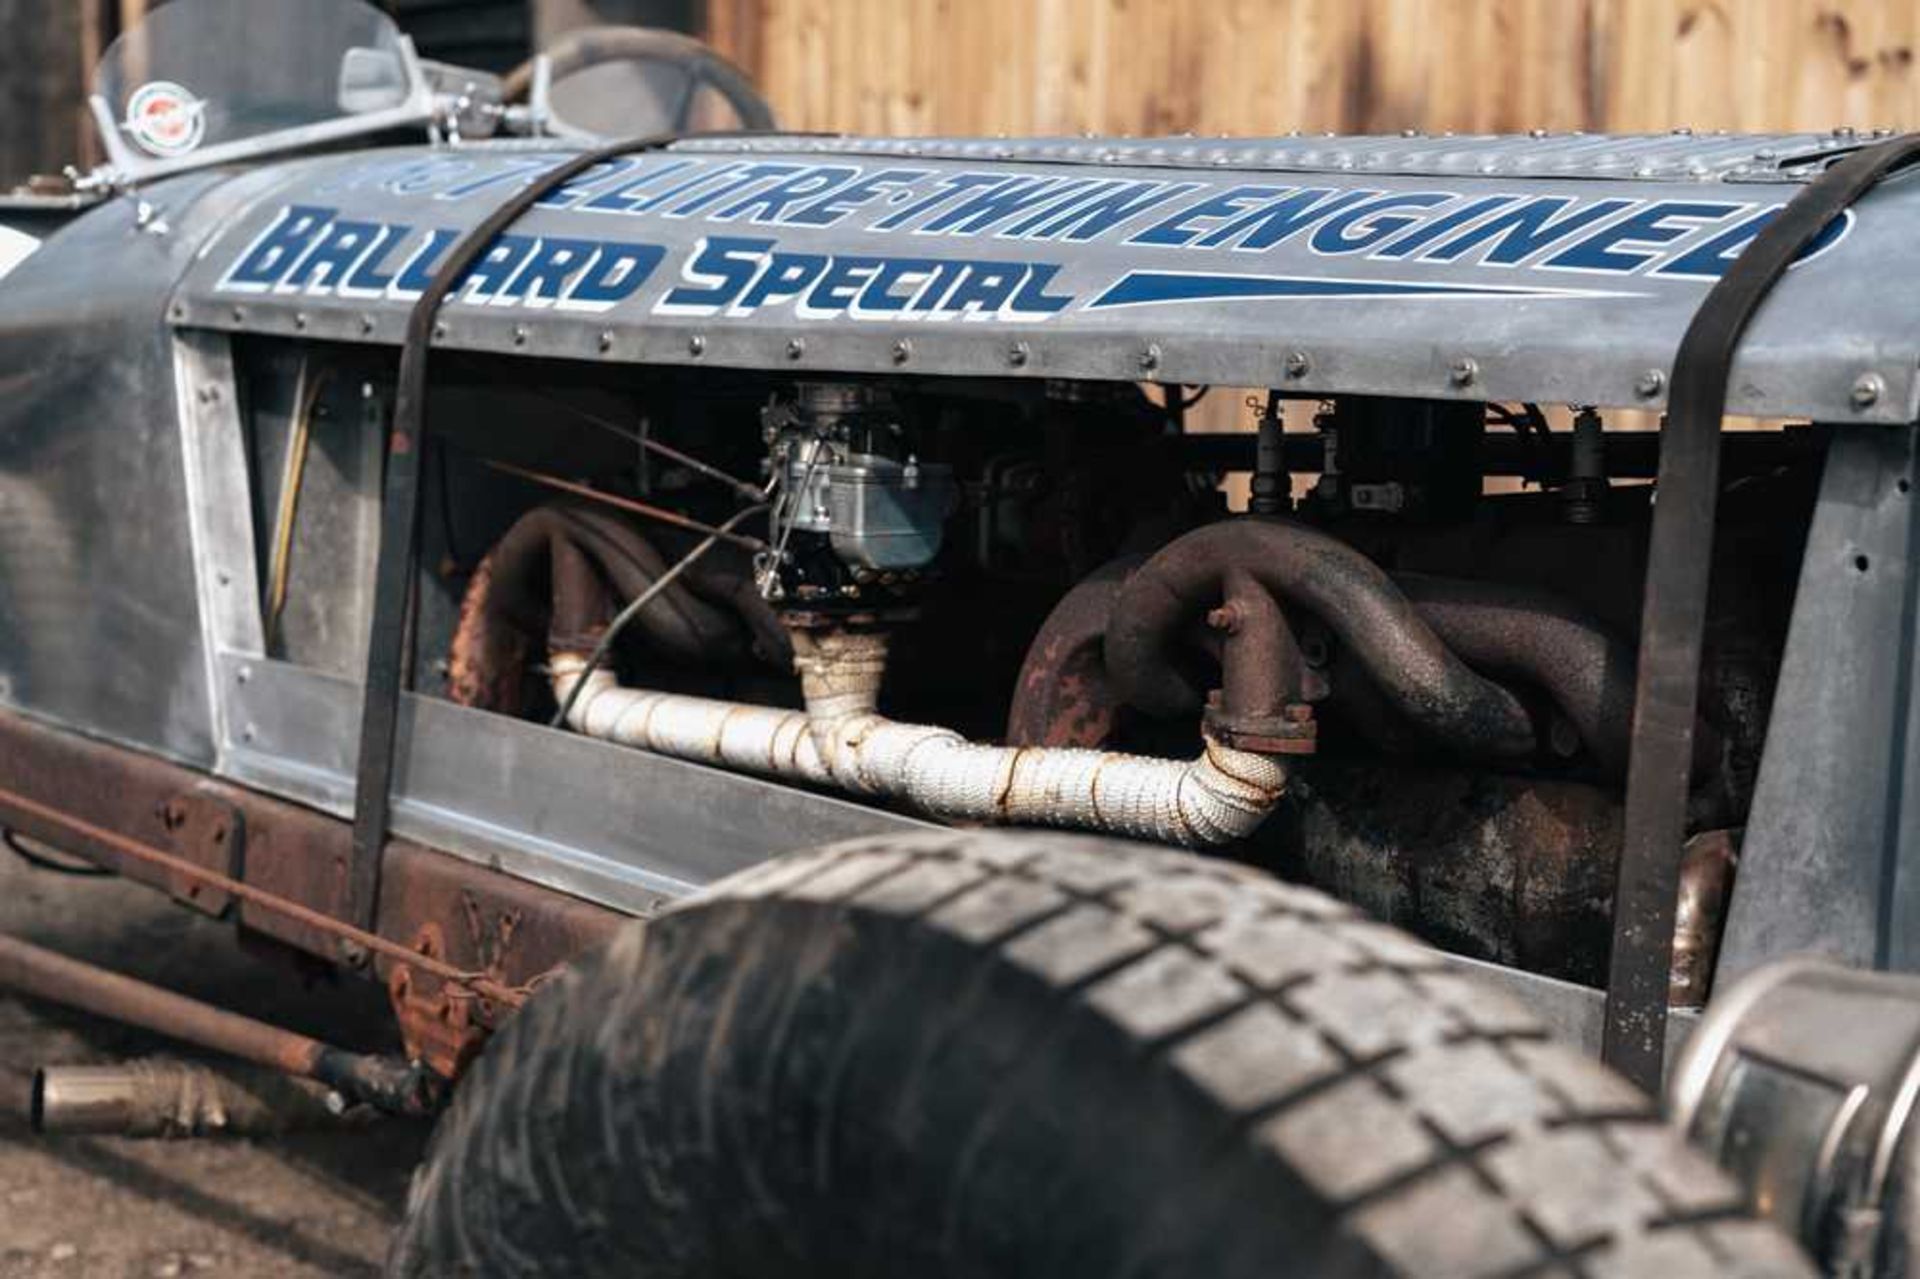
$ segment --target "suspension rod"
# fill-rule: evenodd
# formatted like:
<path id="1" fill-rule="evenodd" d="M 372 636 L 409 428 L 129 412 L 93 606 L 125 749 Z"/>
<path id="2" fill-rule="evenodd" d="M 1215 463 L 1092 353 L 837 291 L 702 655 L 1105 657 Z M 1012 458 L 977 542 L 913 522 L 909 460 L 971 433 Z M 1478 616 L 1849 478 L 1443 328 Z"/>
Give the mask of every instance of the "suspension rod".
<path id="1" fill-rule="evenodd" d="M 471 990 L 474 994 L 516 1008 L 525 1002 L 526 992 L 433 958 L 287 898 L 198 865 L 5 788 L 0 788 L 0 806 L 106 847 L 127 857 L 206 884 L 252 905 L 354 942 L 366 950 L 406 964 L 441 980 Z"/>
<path id="2" fill-rule="evenodd" d="M 425 1073 L 402 1060 L 351 1053 L 322 1042 L 57 953 L 17 938 L 0 935 L 0 985 L 23 994 L 151 1031 L 293 1075 L 318 1080 L 353 1100 L 398 1113 L 427 1113 L 432 1109 L 437 1089 Z"/>

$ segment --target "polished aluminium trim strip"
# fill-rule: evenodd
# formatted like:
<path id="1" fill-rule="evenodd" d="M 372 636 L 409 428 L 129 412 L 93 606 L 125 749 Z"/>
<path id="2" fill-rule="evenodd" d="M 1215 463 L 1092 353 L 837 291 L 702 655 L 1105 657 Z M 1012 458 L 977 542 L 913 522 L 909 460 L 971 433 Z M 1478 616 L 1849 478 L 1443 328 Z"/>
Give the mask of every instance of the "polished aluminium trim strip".
<path id="1" fill-rule="evenodd" d="M 182 330 L 174 338 L 175 385 L 181 434 L 189 541 L 192 547 L 209 701 L 216 743 L 230 736 L 216 654 L 227 651 L 257 654 L 265 652 L 244 440 L 231 340 L 227 335 L 203 330 Z"/>

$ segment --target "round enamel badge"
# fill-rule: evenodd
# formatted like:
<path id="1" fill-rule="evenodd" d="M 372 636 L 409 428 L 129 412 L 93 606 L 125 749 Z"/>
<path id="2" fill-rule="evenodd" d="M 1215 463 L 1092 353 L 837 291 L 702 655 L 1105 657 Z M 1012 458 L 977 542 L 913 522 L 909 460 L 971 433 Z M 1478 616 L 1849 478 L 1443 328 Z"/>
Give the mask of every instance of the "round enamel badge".
<path id="1" fill-rule="evenodd" d="M 122 126 L 138 146 L 154 156 L 173 157 L 187 154 L 196 148 L 204 138 L 206 126 L 204 101 L 195 98 L 181 85 L 168 81 L 153 81 L 139 87 L 129 97 Z"/>

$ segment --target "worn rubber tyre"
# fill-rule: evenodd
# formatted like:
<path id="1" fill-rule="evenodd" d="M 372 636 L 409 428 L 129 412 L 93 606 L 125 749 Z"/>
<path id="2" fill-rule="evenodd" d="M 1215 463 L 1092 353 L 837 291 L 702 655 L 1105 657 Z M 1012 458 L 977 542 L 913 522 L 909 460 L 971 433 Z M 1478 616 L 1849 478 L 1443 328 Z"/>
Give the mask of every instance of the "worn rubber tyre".
<path id="1" fill-rule="evenodd" d="M 395 1275 L 643 1276 L 647 1279 L 1162 1276 L 1184 1279 L 1370 1274 L 1799 1275 L 1811 1272 L 1784 1237 L 1744 1215 L 1732 1184 L 1657 1120 L 1633 1088 L 1552 1042 L 1531 1015 L 1459 974 L 1434 952 L 1321 896 L 1218 861 L 1067 835 L 937 833 L 847 842 L 758 866 L 618 939 L 606 953 L 553 983 L 501 1034 L 462 1086 L 417 1178 L 391 1265 Z"/>

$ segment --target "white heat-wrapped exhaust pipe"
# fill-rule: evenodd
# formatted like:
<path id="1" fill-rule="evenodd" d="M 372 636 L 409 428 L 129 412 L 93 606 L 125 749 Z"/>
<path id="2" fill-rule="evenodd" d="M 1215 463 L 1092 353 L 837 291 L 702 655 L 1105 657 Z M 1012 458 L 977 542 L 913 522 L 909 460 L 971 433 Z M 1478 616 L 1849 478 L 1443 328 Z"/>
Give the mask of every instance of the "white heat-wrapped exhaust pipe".
<path id="1" fill-rule="evenodd" d="M 947 728 L 895 723 L 875 710 L 886 654 L 886 637 L 876 632 L 795 633 L 796 658 L 807 709 L 803 712 L 623 687 L 604 669 L 589 673 L 567 719 L 582 734 L 667 755 L 905 801 L 933 815 L 959 820 L 1061 826 L 1190 846 L 1220 844 L 1247 836 L 1265 820 L 1285 790 L 1285 767 L 1274 758 L 1207 742 L 1199 759 L 1181 761 L 1071 748 L 1007 747 L 973 744 Z M 577 653 L 556 652 L 550 656 L 554 693 L 564 706 L 588 663 Z"/>

